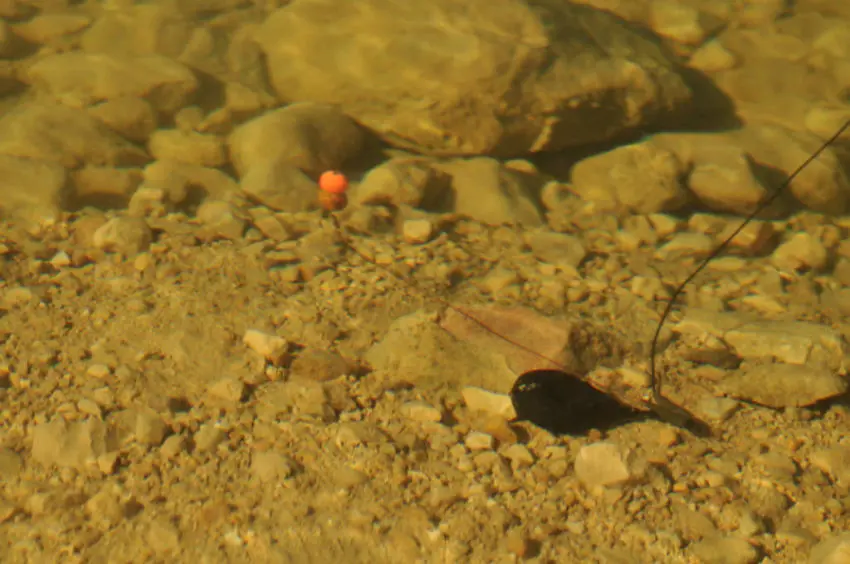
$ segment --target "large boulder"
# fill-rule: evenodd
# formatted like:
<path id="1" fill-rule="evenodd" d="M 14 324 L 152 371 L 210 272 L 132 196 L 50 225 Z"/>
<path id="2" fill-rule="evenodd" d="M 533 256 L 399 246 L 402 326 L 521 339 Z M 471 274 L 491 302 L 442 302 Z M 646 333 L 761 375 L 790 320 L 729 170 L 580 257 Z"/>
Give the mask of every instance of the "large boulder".
<path id="1" fill-rule="evenodd" d="M 261 27 L 257 38 L 267 57 L 272 85 L 281 100 L 322 102 L 336 105 L 393 145 L 427 154 L 512 156 L 605 141 L 630 130 L 673 119 L 687 104 L 692 94 L 672 62 L 654 41 L 608 13 L 558 0 L 360 0 L 351 3 L 334 0 L 298 0 L 272 13 Z"/>

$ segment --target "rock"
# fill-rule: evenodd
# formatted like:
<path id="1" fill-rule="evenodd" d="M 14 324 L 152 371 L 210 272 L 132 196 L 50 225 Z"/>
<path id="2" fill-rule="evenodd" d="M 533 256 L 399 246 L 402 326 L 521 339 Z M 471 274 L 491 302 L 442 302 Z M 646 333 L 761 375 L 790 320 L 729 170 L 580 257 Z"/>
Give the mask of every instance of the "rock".
<path id="1" fill-rule="evenodd" d="M 535 457 L 525 445 L 519 444 L 512 444 L 505 449 L 502 453 L 506 458 L 518 466 L 529 466 L 535 462 Z"/>
<path id="2" fill-rule="evenodd" d="M 627 458 L 617 445 L 610 443 L 594 443 L 580 448 L 575 460 L 575 473 L 580 482 L 587 488 L 619 486 L 631 481 L 634 477 L 628 463 Z"/>
<path id="3" fill-rule="evenodd" d="M 837 374 L 827 369 L 804 365 L 766 364 L 741 368 L 725 378 L 720 385 L 724 392 L 735 397 L 770 407 L 777 408 L 796 406 L 797 407 L 809 406 L 819 401 L 843 394 L 848 390 L 848 382 Z"/>
<path id="4" fill-rule="evenodd" d="M 15 479 L 23 468 L 23 461 L 21 456 L 16 451 L 3 447 L 0 450 L 0 474 L 7 480 Z"/>
<path id="5" fill-rule="evenodd" d="M 431 240 L 434 229 L 432 223 L 426 219 L 412 219 L 410 220 L 405 220 L 402 225 L 402 236 L 405 242 L 412 244 L 423 244 Z"/>
<path id="6" fill-rule="evenodd" d="M 517 376 L 505 364 L 504 357 L 496 357 L 484 350 L 459 342 L 436 324 L 432 316 L 422 313 L 417 313 L 398 318 L 390 327 L 385 336 L 365 353 L 364 357 L 377 375 L 392 381 L 406 381 L 425 388 L 442 386 L 448 382 L 455 386 L 473 385 L 500 392 L 508 392 Z"/>
<path id="7" fill-rule="evenodd" d="M 202 424 L 193 436 L 193 441 L 197 452 L 203 453 L 212 451 L 228 437 L 225 432 L 213 424 Z"/>
<path id="8" fill-rule="evenodd" d="M 542 226 L 543 220 L 537 205 L 530 195 L 531 194 L 529 178 L 509 169 L 496 160 L 489 158 L 475 158 L 472 159 L 455 160 L 435 165 L 440 170 L 451 175 L 454 194 L 454 212 L 490 225 L 517 224 L 526 227 Z"/>
<path id="9" fill-rule="evenodd" d="M 207 391 L 207 395 L 214 401 L 219 402 L 223 402 L 232 406 L 242 401 L 246 394 L 247 390 L 244 382 L 236 378 L 229 377 L 216 381 Z"/>
<path id="10" fill-rule="evenodd" d="M 843 486 L 850 485 L 850 450 L 844 445 L 826 449 L 815 450 L 809 457 L 809 461 L 812 466 L 822 471 L 834 481 Z"/>
<path id="11" fill-rule="evenodd" d="M 160 5 L 136 5 L 119 10 L 109 10 L 102 14 L 82 35 L 81 46 L 84 52 L 128 55 L 133 54 L 157 54 L 172 58 L 176 58 L 186 50 L 196 24 L 187 20 L 174 6 Z"/>
<path id="12" fill-rule="evenodd" d="M 570 3 L 503 1 L 496 5 L 485 0 L 466 2 L 461 10 L 453 0 L 434 0 L 424 3 L 401 3 L 385 0 L 366 0 L 342 6 L 332 0 L 301 0 L 278 9 L 262 24 L 257 37 L 267 57 L 272 86 L 281 100 L 313 100 L 336 105 L 391 144 L 426 154 L 451 155 L 520 155 L 530 152 L 555 150 L 609 140 L 634 128 L 645 127 L 680 111 L 690 98 L 690 91 L 672 63 L 655 42 L 609 13 Z M 325 17 L 329 13 L 335 13 L 334 34 L 327 34 Z"/>
<path id="13" fill-rule="evenodd" d="M 333 482 L 337 487 L 347 489 L 353 488 L 370 480 L 369 476 L 364 472 L 348 466 L 342 466 L 334 471 L 331 478 Z"/>
<path id="14" fill-rule="evenodd" d="M 818 271 L 824 270 L 829 261 L 829 253 L 816 236 L 806 232 L 799 232 L 792 235 L 789 239 L 778 246 L 771 256 L 771 260 L 776 267 L 787 271 L 813 270 Z"/>
<path id="15" fill-rule="evenodd" d="M 456 311 L 448 310 L 440 325 L 456 338 L 483 352 L 497 353 L 513 372 L 512 385 L 517 375 L 534 369 L 553 368 L 553 364 L 548 359 L 556 362 L 555 368 L 560 369 L 565 366 L 582 374 L 581 361 L 571 352 L 572 332 L 579 327 L 546 317 L 529 308 L 490 306 L 463 306 L 464 311 L 498 334 L 537 353 L 532 353 L 515 346 L 485 330 Z M 499 388 L 488 388 L 498 392 Z"/>
<path id="16" fill-rule="evenodd" d="M 586 251 L 580 239 L 575 236 L 545 230 L 526 233 L 525 239 L 535 257 L 540 261 L 557 266 L 566 266 L 572 269 L 577 268 L 586 256 Z"/>
<path id="17" fill-rule="evenodd" d="M 164 440 L 159 450 L 160 454 L 167 459 L 174 459 L 180 454 L 188 451 L 188 442 L 185 436 L 181 435 L 173 435 Z"/>
<path id="18" fill-rule="evenodd" d="M 68 35 L 81 31 L 90 25 L 92 18 L 81 14 L 44 13 L 36 16 L 29 20 L 15 26 L 15 34 L 31 43 L 38 44 L 47 44 Z"/>
<path id="19" fill-rule="evenodd" d="M 823 141 L 810 134 L 793 132 L 777 126 L 749 125 L 741 130 L 731 133 L 665 133 L 652 136 L 648 142 L 675 154 L 687 169 L 692 171 L 688 178 L 691 190 L 702 202 L 713 209 L 747 214 L 757 202 L 781 187 L 782 177 L 753 174 L 753 164 L 757 168 L 777 169 L 788 176 L 806 160 Z M 840 214 L 846 209 L 850 198 L 850 183 L 834 150 L 828 149 L 798 176 L 790 185 L 790 192 L 809 209 L 825 213 Z M 770 185 L 761 184 L 768 179 L 774 179 Z"/>
<path id="20" fill-rule="evenodd" d="M 125 511 L 118 491 L 115 486 L 107 485 L 88 500 L 85 504 L 85 511 L 94 524 L 98 524 L 103 528 L 108 529 L 121 523 L 125 517 Z"/>
<path id="21" fill-rule="evenodd" d="M 704 161 L 695 164 L 686 178 L 688 187 L 701 203 L 713 210 L 731 212 L 744 215 L 749 214 L 769 195 L 766 189 L 755 176 L 745 154 L 735 147 L 725 147 L 712 151 L 710 157 L 705 157 Z"/>
<path id="22" fill-rule="evenodd" d="M 850 203 L 850 182 L 837 153 L 833 148 L 828 148 L 800 172 L 791 183 L 789 189 L 795 198 L 809 209 L 818 212 L 836 215 L 846 212 Z M 793 132 L 781 127 L 765 125 L 750 125 L 734 136 L 751 157 L 761 166 L 778 169 L 789 176 L 799 166 L 824 142 L 818 137 L 808 133 Z"/>
<path id="23" fill-rule="evenodd" d="M 130 256 L 147 250 L 151 244 L 153 236 L 150 228 L 143 219 L 132 217 L 116 217 L 109 220 L 94 232 L 93 241 L 95 247 L 110 252 L 115 252 Z"/>
<path id="24" fill-rule="evenodd" d="M 571 183 L 575 192 L 583 199 L 607 204 L 611 206 L 641 213 L 648 213 L 677 210 L 687 203 L 687 192 L 679 180 L 685 175 L 686 167 L 674 153 L 649 142 L 642 142 L 616 148 L 610 151 L 585 158 L 574 165 L 571 171 Z"/>
<path id="25" fill-rule="evenodd" d="M 711 312 L 703 310 L 692 310 L 673 328 L 677 333 L 690 334 L 703 338 L 708 335 L 722 340 L 739 358 L 764 361 L 776 361 L 788 364 L 822 366 L 836 372 L 840 370 L 845 356 L 845 344 L 839 332 L 829 327 L 807 322 L 790 322 L 764 321 L 745 314 Z"/>
<path id="26" fill-rule="evenodd" d="M 675 1 L 667 0 L 660 0 L 650 4 L 649 22 L 652 29 L 660 35 L 681 43 L 693 45 L 699 45 L 703 43 L 708 35 L 712 30 L 707 19 L 707 15 L 695 7 Z"/>
<path id="27" fill-rule="evenodd" d="M 142 409 L 136 412 L 134 434 L 137 441 L 143 445 L 160 446 L 170 430 L 169 426 L 165 423 L 160 415 L 151 409 Z"/>
<path id="28" fill-rule="evenodd" d="M 492 450 L 496 444 L 493 436 L 489 434 L 481 432 L 474 431 L 469 433 L 468 433 L 464 439 L 464 445 L 472 451 L 487 450 Z"/>
<path id="29" fill-rule="evenodd" d="M 713 536 L 694 543 L 691 548 L 692 553 L 704 564 L 749 564 L 759 561 L 759 553 L 756 549 L 746 538 Z"/>
<path id="30" fill-rule="evenodd" d="M 325 351 L 312 348 L 306 348 L 297 355 L 291 364 L 290 369 L 291 377 L 305 378 L 321 382 L 333 380 L 350 372 L 349 363 L 337 353 L 330 351 Z"/>
<path id="31" fill-rule="evenodd" d="M 252 455 L 251 470 L 252 474 L 261 482 L 280 482 L 292 476 L 295 472 L 297 468 L 297 463 L 288 457 L 275 452 L 257 452 Z"/>
<path id="32" fill-rule="evenodd" d="M 427 403 L 420 401 L 411 401 L 403 404 L 400 408 L 401 415 L 410 420 L 420 422 L 437 422 L 441 421 L 443 416 L 441 410 Z"/>
<path id="33" fill-rule="evenodd" d="M 836 533 L 828 536 L 812 548 L 808 562 L 810 564 L 847 564 L 850 560 L 850 533 Z"/>
<path id="34" fill-rule="evenodd" d="M 372 422 L 345 422 L 340 424 L 335 440 L 338 445 L 348 447 L 370 444 L 370 445 L 383 444 L 388 441 L 388 437 L 385 432 Z"/>
<path id="35" fill-rule="evenodd" d="M 498 394 L 481 388 L 468 386 L 461 389 L 461 393 L 465 403 L 470 411 L 480 411 L 499 416 L 509 420 L 515 419 L 516 415 L 510 396 L 506 394 Z"/>
<path id="36" fill-rule="evenodd" d="M 78 168 L 83 165 L 108 166 L 140 166 L 150 160 L 146 153 L 114 132 L 82 110 L 77 110 L 60 105 L 38 102 L 25 102 L 16 106 L 0 118 L 0 154 L 59 164 L 69 169 Z"/>
<path id="37" fill-rule="evenodd" d="M 820 105 L 810 109 L 807 113 L 805 119 L 805 126 L 809 132 L 821 138 L 826 139 L 832 137 L 838 129 L 850 119 L 850 108 L 846 105 L 837 106 L 827 105 Z M 838 138 L 845 141 L 850 137 L 850 133 L 846 131 Z"/>
<path id="38" fill-rule="evenodd" d="M 253 225 L 266 237 L 275 241 L 286 241 L 294 238 L 293 234 L 288 225 L 284 222 L 267 208 L 263 207 L 256 207 L 248 210 L 252 220 Z"/>
<path id="39" fill-rule="evenodd" d="M 739 406 L 739 402 L 729 398 L 717 397 L 719 398 L 704 398 L 697 402 L 695 407 L 695 411 L 704 421 L 721 422 L 729 419 Z"/>
<path id="40" fill-rule="evenodd" d="M 228 139 L 231 160 L 241 178 L 257 166 L 269 166 L 273 163 L 300 170 L 316 178 L 325 170 L 337 169 L 359 154 L 363 147 L 364 137 L 362 130 L 353 120 L 332 106 L 314 103 L 298 103 L 268 112 L 236 128 Z"/>
<path id="41" fill-rule="evenodd" d="M 325 422 L 333 421 L 336 417 L 326 390 L 321 383 L 303 379 L 298 379 L 293 381 L 283 382 L 274 382 L 262 388 L 258 396 L 257 416 L 262 420 L 274 421 L 280 414 L 291 414 L 287 417 L 303 416 L 313 417 Z"/>
<path id="42" fill-rule="evenodd" d="M 76 208 L 91 205 L 103 208 L 116 207 L 122 203 L 128 203 L 142 181 L 141 170 L 136 168 L 120 168 L 87 166 L 73 172 L 71 176 L 73 187 L 72 207 Z"/>
<path id="43" fill-rule="evenodd" d="M 180 204 L 186 201 L 197 202 L 206 198 L 210 198 L 227 201 L 240 190 L 235 180 L 222 171 L 212 168 L 178 162 L 170 160 L 160 160 L 152 163 L 143 170 L 144 188 L 161 188 L 168 196 L 168 201 L 174 204 Z"/>
<path id="44" fill-rule="evenodd" d="M 0 209 L 4 214 L 30 220 L 38 220 L 42 218 L 55 218 L 62 210 L 62 203 L 68 196 L 66 186 L 67 178 L 65 168 L 56 163 L 39 161 L 0 154 L 0 177 L 4 180 L 0 191 Z"/>
<path id="45" fill-rule="evenodd" d="M 708 255 L 714 248 L 716 244 L 712 238 L 701 233 L 679 233 L 671 237 L 669 241 L 660 247 L 656 253 L 659 258 L 665 259 L 679 255 L 698 256 Z"/>
<path id="46" fill-rule="evenodd" d="M 166 159 L 188 164 L 209 167 L 222 167 L 228 162 L 223 140 L 215 135 L 193 132 L 185 132 L 175 129 L 165 129 L 153 132 L 148 143 L 148 148 L 152 156 L 157 159 Z"/>
<path id="47" fill-rule="evenodd" d="M 435 167 L 431 159 L 406 157 L 404 158 L 394 158 L 370 170 L 352 192 L 352 203 L 363 205 L 377 205 L 410 206 L 433 212 L 446 211 L 452 208 L 452 179 L 450 174 Z"/>
<path id="48" fill-rule="evenodd" d="M 156 112 L 148 100 L 137 97 L 123 97 L 108 100 L 92 106 L 87 109 L 89 114 L 123 137 L 138 143 L 145 143 L 157 126 L 158 120 Z"/>
<path id="49" fill-rule="evenodd" d="M 193 72 L 185 65 L 159 55 L 133 56 L 75 51 L 51 55 L 39 60 L 28 69 L 28 76 L 35 86 L 44 90 L 73 107 L 89 106 L 94 103 L 126 97 L 135 97 L 145 99 L 159 112 L 172 113 L 186 105 L 198 87 L 198 82 Z"/>
<path id="50" fill-rule="evenodd" d="M 249 348 L 270 362 L 275 365 L 280 365 L 288 356 L 288 350 L 289 346 L 287 341 L 280 337 L 264 333 L 258 330 L 251 329 L 246 331 L 243 337 L 243 343 Z"/>
<path id="51" fill-rule="evenodd" d="M 60 418 L 51 422 L 38 425 L 32 430 L 32 442 L 31 457 L 37 462 L 47 467 L 55 465 L 61 468 L 68 467 L 83 470 L 89 465 L 95 463 L 97 457 L 114 448 L 108 441 L 107 429 L 102 421 L 95 419 L 89 419 L 85 421 L 69 423 Z"/>
<path id="52" fill-rule="evenodd" d="M 238 187 L 252 200 L 275 210 L 295 213 L 309 210 L 315 208 L 319 191 L 317 183 L 296 167 L 281 160 L 255 164 L 242 178 Z"/>
<path id="53" fill-rule="evenodd" d="M 180 537 L 177 529 L 167 518 L 156 518 L 148 522 L 147 530 L 144 537 L 148 545 L 157 555 L 164 556 L 170 555 L 176 552 L 179 548 L 179 543 Z"/>
<path id="54" fill-rule="evenodd" d="M 714 39 L 705 43 L 693 52 L 688 62 L 688 66 L 706 73 L 712 73 L 727 70 L 735 67 L 738 61 L 734 54 L 730 52 L 725 48 L 720 40 Z"/>
<path id="55" fill-rule="evenodd" d="M 248 221 L 241 217 L 237 208 L 228 202 L 207 199 L 198 208 L 196 216 L 204 225 L 201 235 L 213 239 L 229 239 L 234 240 L 242 237 Z"/>

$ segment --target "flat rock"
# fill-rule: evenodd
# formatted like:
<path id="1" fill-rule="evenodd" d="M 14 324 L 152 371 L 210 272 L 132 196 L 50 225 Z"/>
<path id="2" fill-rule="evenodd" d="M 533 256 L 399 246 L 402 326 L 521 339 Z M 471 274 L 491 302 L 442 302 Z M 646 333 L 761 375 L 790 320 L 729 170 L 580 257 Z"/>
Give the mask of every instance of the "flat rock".
<path id="1" fill-rule="evenodd" d="M 848 380 L 830 370 L 806 365 L 765 364 L 741 368 L 723 380 L 720 385 L 721 389 L 729 395 L 773 408 L 809 406 L 819 401 L 843 394 L 848 390 Z"/>
<path id="2" fill-rule="evenodd" d="M 715 536 L 700 541 L 694 544 L 691 549 L 694 555 L 704 564 L 749 564 L 758 561 L 759 556 L 758 552 L 746 538 Z"/>
<path id="3" fill-rule="evenodd" d="M 845 564 L 850 561 L 850 533 L 839 533 L 828 536 L 815 546 L 810 553 L 809 564 Z"/>
<path id="4" fill-rule="evenodd" d="M 619 446 L 612 443 L 602 442 L 583 446 L 578 452 L 575 462 L 575 473 L 580 482 L 587 488 L 620 486 L 634 479 L 636 475 L 630 467 L 627 454 L 622 451 Z"/>
<path id="5" fill-rule="evenodd" d="M 570 325 L 546 317 L 529 308 L 488 306 L 463 306 L 462 311 L 480 322 L 492 331 L 485 330 L 482 326 L 455 310 L 447 310 L 440 326 L 457 339 L 478 349 L 496 352 L 506 360 L 508 366 L 518 375 L 531 370 L 546 368 L 558 368 L 567 362 L 567 350 L 570 343 Z M 513 345 L 493 334 L 495 333 L 511 340 Z M 546 359 L 551 359 L 555 364 Z"/>
<path id="6" fill-rule="evenodd" d="M 94 462 L 97 457 L 116 446 L 108 443 L 107 429 L 103 422 L 95 419 L 71 423 L 59 419 L 54 421 L 36 426 L 33 430 L 31 455 L 34 460 L 47 467 L 53 466 L 83 469 L 89 464 Z"/>
<path id="7" fill-rule="evenodd" d="M 487 0 L 407 2 L 368 0 L 341 4 L 332 0 L 300 0 L 274 11 L 261 27 L 257 37 L 267 57 L 271 84 L 282 101 L 317 101 L 334 104 L 392 145 L 436 155 L 518 155 L 605 141 L 630 130 L 661 122 L 682 111 L 692 94 L 673 64 L 657 43 L 607 12 L 565 2 L 504 0 L 495 4 Z M 333 33 L 328 33 L 329 14 L 333 14 Z"/>
<path id="8" fill-rule="evenodd" d="M 517 375 L 510 369 L 503 356 L 491 353 L 470 343 L 461 342 L 439 326 L 433 315 L 419 312 L 400 318 L 393 323 L 386 335 L 366 352 L 365 359 L 378 375 L 393 380 L 401 380 L 425 387 L 436 387 L 448 383 L 454 386 L 476 386 L 497 392 L 506 393 L 510 390 Z"/>
<path id="9" fill-rule="evenodd" d="M 242 178 L 238 187 L 252 200 L 277 211 L 294 212 L 306 211 L 315 206 L 318 190 L 318 184 L 299 169 L 283 161 L 269 161 L 254 165 Z"/>
<path id="10" fill-rule="evenodd" d="M 132 56 L 97 53 L 67 52 L 51 55 L 36 62 L 28 71 L 28 76 L 35 86 L 62 100 L 67 100 L 75 106 L 86 106 L 99 102 L 127 97 L 135 97 L 147 100 L 158 111 L 171 113 L 185 106 L 198 87 L 198 82 L 193 72 L 183 64 L 159 55 Z"/>
<path id="11" fill-rule="evenodd" d="M 679 333 L 701 336 L 708 335 L 721 340 L 739 358 L 752 360 L 773 361 L 789 364 L 822 366 L 834 371 L 840 371 L 844 361 L 846 345 L 840 333 L 832 328 L 813 323 L 798 321 L 777 321 L 761 320 L 745 314 L 713 312 L 705 310 L 691 310 L 673 329 Z"/>
<path id="12" fill-rule="evenodd" d="M 18 105 L 0 118 L 0 154 L 56 163 L 68 168 L 77 168 L 82 165 L 121 166 L 139 166 L 150 160 L 146 153 L 108 128 L 101 122 L 84 111 L 74 109 L 58 104 L 38 102 L 27 102 Z"/>

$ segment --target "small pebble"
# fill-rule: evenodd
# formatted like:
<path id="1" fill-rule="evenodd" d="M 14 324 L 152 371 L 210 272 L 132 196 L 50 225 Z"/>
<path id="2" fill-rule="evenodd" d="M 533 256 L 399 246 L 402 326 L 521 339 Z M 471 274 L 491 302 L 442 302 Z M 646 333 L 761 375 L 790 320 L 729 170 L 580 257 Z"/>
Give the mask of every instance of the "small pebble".
<path id="1" fill-rule="evenodd" d="M 224 378 L 213 384 L 207 391 L 208 396 L 213 399 L 222 400 L 228 403 L 234 404 L 238 403 L 244 398 L 246 391 L 246 387 L 243 382 L 236 378 Z"/>
<path id="2" fill-rule="evenodd" d="M 259 452 L 254 454 L 252 458 L 251 471 L 254 476 L 262 482 L 274 482 L 283 480 L 291 476 L 295 471 L 296 464 L 289 458 L 281 454 L 273 452 Z"/>
<path id="3" fill-rule="evenodd" d="M 499 394 L 479 387 L 467 386 L 462 389 L 461 393 L 465 403 L 471 411 L 481 411 L 501 416 L 508 420 L 515 419 L 516 415 L 510 396 L 506 394 Z"/>
<path id="4" fill-rule="evenodd" d="M 288 356 L 288 342 L 283 338 L 265 333 L 258 330 L 251 329 L 246 331 L 243 337 L 243 343 L 249 348 L 262 356 L 274 365 L 280 365 Z"/>
<path id="5" fill-rule="evenodd" d="M 211 424 L 203 424 L 194 435 L 193 439 L 195 444 L 196 450 L 200 452 L 207 452 L 216 448 L 219 444 L 225 440 L 226 436 L 224 432 L 220 429 Z"/>
<path id="6" fill-rule="evenodd" d="M 405 220 L 402 227 L 402 234 L 405 241 L 410 244 L 421 244 L 430 240 L 433 234 L 433 225 L 427 220 L 423 219 Z"/>
<path id="7" fill-rule="evenodd" d="M 442 420 L 442 412 L 438 409 L 424 402 L 418 401 L 411 401 L 403 404 L 400 409 L 401 414 L 408 419 L 420 422 L 438 422 Z"/>
<path id="8" fill-rule="evenodd" d="M 621 485 L 631 480 L 632 475 L 625 458 L 619 447 L 612 443 L 599 442 L 582 447 L 577 454 L 575 462 L 575 472 L 577 477 L 586 487 L 591 488 L 598 486 L 604 487 Z"/>
<path id="9" fill-rule="evenodd" d="M 470 450 L 491 450 L 494 446 L 494 437 L 488 434 L 479 432 L 471 432 L 466 437 L 464 443 Z"/>

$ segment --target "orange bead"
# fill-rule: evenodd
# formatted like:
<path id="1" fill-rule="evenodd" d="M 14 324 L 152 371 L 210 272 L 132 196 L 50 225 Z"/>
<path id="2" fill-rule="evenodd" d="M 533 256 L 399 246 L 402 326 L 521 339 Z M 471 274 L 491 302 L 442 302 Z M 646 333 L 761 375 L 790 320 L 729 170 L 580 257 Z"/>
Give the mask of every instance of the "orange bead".
<path id="1" fill-rule="evenodd" d="M 345 208 L 347 204 L 347 196 L 343 193 L 336 193 L 328 191 L 320 191 L 318 195 L 318 201 L 321 208 L 330 211 L 337 211 Z"/>
<path id="2" fill-rule="evenodd" d="M 323 173 L 319 178 L 319 188 L 325 192 L 337 194 L 342 194 L 348 189 L 348 180 L 343 173 L 331 170 Z"/>

